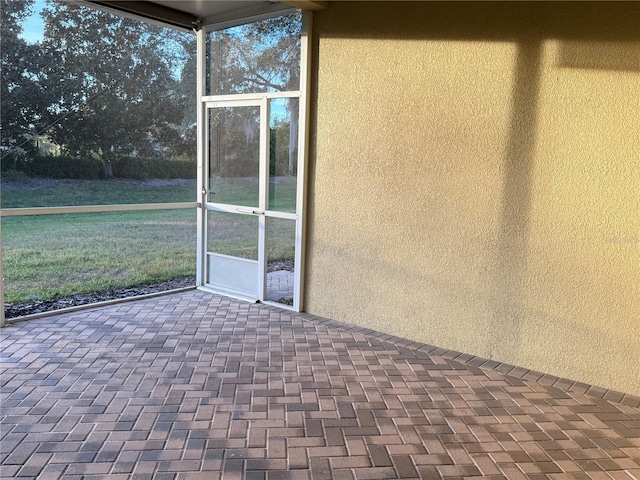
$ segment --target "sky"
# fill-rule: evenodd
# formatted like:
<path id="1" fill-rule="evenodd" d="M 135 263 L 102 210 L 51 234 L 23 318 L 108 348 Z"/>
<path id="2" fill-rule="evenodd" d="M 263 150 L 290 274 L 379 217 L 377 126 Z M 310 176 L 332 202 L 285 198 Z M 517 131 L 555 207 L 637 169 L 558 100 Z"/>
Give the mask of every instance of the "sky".
<path id="1" fill-rule="evenodd" d="M 34 12 L 31 16 L 27 18 L 23 26 L 23 32 L 21 37 L 31 44 L 42 40 L 43 30 L 43 25 L 39 13 L 45 6 L 45 0 L 35 0 Z"/>

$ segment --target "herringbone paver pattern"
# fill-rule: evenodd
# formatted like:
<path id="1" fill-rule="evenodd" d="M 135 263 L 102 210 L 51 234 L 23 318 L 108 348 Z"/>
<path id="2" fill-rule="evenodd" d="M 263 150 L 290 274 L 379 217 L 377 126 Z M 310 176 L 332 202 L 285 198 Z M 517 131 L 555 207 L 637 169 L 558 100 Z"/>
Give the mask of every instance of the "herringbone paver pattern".
<path id="1" fill-rule="evenodd" d="M 589 388 L 415 343 L 311 316 L 192 291 L 180 294 L 13 324 L 2 330 L 1 459 L 3 478 L 81 479 L 370 479 L 377 478 L 640 479 L 640 409 L 635 398 L 617 396 L 618 403 L 572 390 Z"/>

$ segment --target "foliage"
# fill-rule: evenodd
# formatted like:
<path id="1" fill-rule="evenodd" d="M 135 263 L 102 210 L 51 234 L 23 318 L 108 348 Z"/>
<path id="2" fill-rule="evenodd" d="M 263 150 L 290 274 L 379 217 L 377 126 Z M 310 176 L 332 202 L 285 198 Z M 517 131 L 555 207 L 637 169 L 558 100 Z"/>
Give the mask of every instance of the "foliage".
<path id="1" fill-rule="evenodd" d="M 44 182 L 44 185 L 32 182 L 16 189 L 3 189 L 0 193 L 3 208 L 55 207 L 60 206 L 95 205 L 158 203 L 193 202 L 196 198 L 196 180 L 188 180 L 177 182 L 133 182 L 129 180 L 112 179 L 108 180 L 67 180 Z"/>
<path id="2" fill-rule="evenodd" d="M 207 79 L 207 92 L 213 95 L 244 93 L 297 91 L 300 87 L 300 58 L 301 14 L 296 13 L 264 20 L 221 31 L 210 32 L 207 37 L 208 74 Z M 289 129 L 286 159 L 278 153 L 278 169 L 273 166 L 275 159 L 271 159 L 271 169 L 281 175 L 292 174 L 295 161 L 298 127 L 298 101 L 288 101 L 287 107 L 290 120 L 287 124 Z M 255 119 L 245 113 L 249 110 L 235 109 L 227 113 L 227 124 L 235 125 L 234 135 L 224 139 L 224 150 L 242 153 L 251 139 L 238 133 L 252 131 L 249 126 Z M 237 159 L 227 159 L 227 162 L 236 161 L 238 165 L 224 167 L 230 170 L 228 174 L 235 176 L 252 175 L 253 161 L 244 154 L 240 154 Z M 283 138 L 281 134 L 277 134 L 279 139 Z M 285 146 L 279 142 L 277 146 Z"/>
<path id="3" fill-rule="evenodd" d="M 80 158 L 65 156 L 33 155 L 31 156 L 22 156 L 16 161 L 12 163 L 12 170 L 21 172 L 29 177 L 42 177 L 58 179 L 66 178 L 89 179 L 96 179 L 102 177 L 102 170 L 100 161 L 94 158 L 88 157 Z M 2 177 L 6 180 L 4 173 L 6 167 L 2 167 L 3 174 Z"/>
<path id="4" fill-rule="evenodd" d="M 219 108 L 214 110 L 209 114 L 210 152 L 210 174 L 214 177 L 257 177 L 259 173 L 260 130 L 259 117 L 259 107 L 253 106 L 245 107 Z"/>
<path id="5" fill-rule="evenodd" d="M 34 78 L 38 68 L 35 48 L 27 43 L 19 36 L 22 32 L 22 24 L 32 11 L 34 0 L 0 0 L 0 38 L 1 44 L 0 53 L 2 69 L 2 78 L 0 82 L 0 116 L 1 136 L 0 140 L 3 156 L 11 149 L 22 147 L 29 150 L 34 146 L 25 135 L 30 132 L 30 125 L 34 120 L 39 106 L 37 88 Z"/>
<path id="6" fill-rule="evenodd" d="M 171 56 L 162 54 L 165 40 L 160 28 L 93 9 L 60 2 L 50 3 L 43 13 L 45 29 L 42 47 L 43 62 L 41 88 L 49 104 L 44 120 L 50 127 L 47 134 L 69 153 L 80 156 L 98 154 L 102 162 L 105 176 L 113 176 L 112 162 L 120 155 L 162 156 L 166 146 L 180 142 L 179 125 L 182 121 L 184 109 L 173 73 L 176 67 Z"/>
<path id="7" fill-rule="evenodd" d="M 197 167 L 195 159 L 189 160 L 167 160 L 155 158 L 131 157 L 121 157 L 115 160 L 113 167 L 114 176 L 120 178 L 146 179 L 151 178 L 163 179 L 184 178 L 196 178 Z"/>
<path id="8" fill-rule="evenodd" d="M 92 178 L 117 176 L 129 178 L 158 178 L 193 177 L 192 163 L 168 161 L 176 157 L 194 159 L 196 155 L 195 96 L 196 73 L 195 38 L 192 34 L 158 27 L 67 2 L 48 0 L 42 16 L 45 25 L 44 38 L 40 44 L 29 44 L 20 38 L 23 23 L 33 10 L 33 0 L 1 0 L 2 10 L 2 171 L 15 170 L 35 176 L 50 176 L 54 178 Z M 209 93 L 232 93 L 262 91 L 291 91 L 299 88 L 301 14 L 292 14 L 208 34 L 209 63 L 208 74 Z M 217 173 L 230 176 L 254 175 L 253 155 L 257 144 L 257 119 L 240 113 L 241 108 L 227 113 L 228 136 L 221 146 L 228 156 Z M 297 102 L 291 100 L 286 107 L 289 113 L 288 136 L 282 122 L 272 127 L 278 134 L 272 132 L 271 172 L 280 175 L 292 174 L 297 140 Z M 37 154 L 38 145 L 48 144 L 52 153 L 63 154 L 59 159 Z M 96 159 L 100 160 L 101 172 L 96 172 Z"/>
<path id="9" fill-rule="evenodd" d="M 10 169 L 0 171 L 0 178 L 2 181 L 6 181 L 23 183 L 28 181 L 30 177 L 23 172 L 11 169 Z"/>
<path id="10" fill-rule="evenodd" d="M 239 93 L 298 90 L 299 84 L 301 15 L 298 13 L 264 20 L 225 30 L 208 33 L 207 54 L 210 67 L 208 79 L 208 90 L 211 95 Z"/>
<path id="11" fill-rule="evenodd" d="M 40 13 L 45 23 L 44 40 L 38 44 L 29 44 L 20 38 L 24 21 L 33 11 L 33 0 L 0 0 L 2 8 L 1 22 L 2 32 L 2 117 L 2 163 L 15 164 L 23 154 L 34 155 L 41 140 L 53 140 L 65 154 L 80 157 L 98 156 L 102 161 L 104 176 L 112 176 L 112 163 L 116 157 L 124 155 L 164 158 L 176 155 L 195 157 L 195 137 L 192 117 L 195 110 L 195 77 L 180 81 L 179 76 L 190 50 L 195 50 L 195 37 L 191 34 L 170 30 L 88 8 L 59 1 L 47 0 L 47 7 Z"/>
<path id="12" fill-rule="evenodd" d="M 290 174 L 289 167 L 289 151 L 290 125 L 287 123 L 278 123 L 270 129 L 270 175 L 275 176 L 282 176 Z"/>
<path id="13" fill-rule="evenodd" d="M 56 179 L 98 179 L 104 177 L 103 169 L 100 160 L 91 156 L 80 157 L 24 154 L 24 155 L 12 155 L 12 161 L 3 161 L 1 168 L 3 180 L 7 181 L 18 172 L 25 177 L 42 177 Z M 195 159 L 172 160 L 143 157 L 129 157 L 125 156 L 114 159 L 112 167 L 114 176 L 118 178 L 140 179 L 157 178 L 161 179 L 196 178 L 196 164 Z M 7 175 L 6 172 L 14 172 Z"/>
<path id="14" fill-rule="evenodd" d="M 180 72 L 180 77 L 177 87 L 177 93 L 184 107 L 182 122 L 179 127 L 180 133 L 180 142 L 173 144 L 173 154 L 176 156 L 185 156 L 189 158 L 196 158 L 197 152 L 197 138 L 196 117 L 197 107 L 196 75 L 197 69 L 195 39 L 192 35 L 176 31 L 170 31 L 173 42 L 173 44 L 180 47 L 176 49 L 181 53 L 182 66 Z"/>

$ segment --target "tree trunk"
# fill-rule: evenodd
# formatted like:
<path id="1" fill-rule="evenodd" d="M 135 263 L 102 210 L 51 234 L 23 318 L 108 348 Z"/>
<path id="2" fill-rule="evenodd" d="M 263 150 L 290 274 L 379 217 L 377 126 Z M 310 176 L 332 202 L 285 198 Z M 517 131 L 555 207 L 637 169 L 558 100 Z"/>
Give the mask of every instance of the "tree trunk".
<path id="1" fill-rule="evenodd" d="M 289 100 L 290 108 L 290 125 L 289 148 L 289 163 L 288 174 L 293 175 L 296 170 L 296 164 L 297 157 L 296 153 L 297 149 L 299 125 L 299 103 L 290 101 Z"/>
<path id="2" fill-rule="evenodd" d="M 103 171 L 105 178 L 112 178 L 114 177 L 112 164 L 111 159 L 111 158 L 104 155 L 101 158 L 103 169 Z"/>

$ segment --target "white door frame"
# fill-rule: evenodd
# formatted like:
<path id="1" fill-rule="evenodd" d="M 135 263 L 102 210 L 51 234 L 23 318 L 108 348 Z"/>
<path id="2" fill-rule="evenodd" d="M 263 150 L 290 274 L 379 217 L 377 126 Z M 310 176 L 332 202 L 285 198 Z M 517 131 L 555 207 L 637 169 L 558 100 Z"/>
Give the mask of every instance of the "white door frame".
<path id="1" fill-rule="evenodd" d="M 306 196 L 309 124 L 309 86 L 310 67 L 309 54 L 311 18 L 311 12 L 303 12 L 303 20 L 301 42 L 300 91 L 255 94 L 242 94 L 218 96 L 207 96 L 205 91 L 206 55 L 206 26 L 199 30 L 197 37 L 197 96 L 198 100 L 197 121 L 197 186 L 200 199 L 197 220 L 197 253 L 196 284 L 199 289 L 213 291 L 207 284 L 207 210 L 219 208 L 207 201 L 208 155 L 207 109 L 211 107 L 255 105 L 260 101 L 261 109 L 260 183 L 267 190 L 261 195 L 259 212 L 260 232 L 258 259 L 261 264 L 260 271 L 264 273 L 266 268 L 266 255 L 265 248 L 266 240 L 265 225 L 267 216 L 296 220 L 295 235 L 295 274 L 293 310 L 303 311 L 303 299 L 306 217 Z M 268 211 L 267 206 L 269 179 L 269 101 L 273 98 L 299 98 L 299 119 L 296 208 L 296 214 Z M 258 287 L 259 300 L 265 302 L 266 274 L 259 274 Z M 279 307 L 292 308 L 275 303 Z"/>

